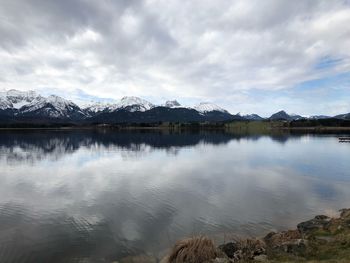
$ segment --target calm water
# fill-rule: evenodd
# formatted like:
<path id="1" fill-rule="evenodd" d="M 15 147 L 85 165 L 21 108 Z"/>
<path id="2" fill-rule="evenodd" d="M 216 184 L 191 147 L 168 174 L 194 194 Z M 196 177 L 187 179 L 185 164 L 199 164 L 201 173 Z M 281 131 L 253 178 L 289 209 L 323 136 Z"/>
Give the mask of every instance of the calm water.
<path id="1" fill-rule="evenodd" d="M 28 132 L 18 131 L 6 132 L 2 131 L 0 138 L 0 262 L 111 262 L 129 255 L 136 255 L 145 253 L 157 255 L 161 254 L 179 238 L 196 234 L 208 234 L 220 242 L 230 233 L 248 236 L 263 235 L 270 231 L 294 227 L 299 222 L 321 213 L 334 214 L 339 208 L 350 207 L 350 144 L 340 144 L 336 135 L 318 135 L 238 136 L 222 133 L 196 133 L 77 131 L 42 131 Z"/>

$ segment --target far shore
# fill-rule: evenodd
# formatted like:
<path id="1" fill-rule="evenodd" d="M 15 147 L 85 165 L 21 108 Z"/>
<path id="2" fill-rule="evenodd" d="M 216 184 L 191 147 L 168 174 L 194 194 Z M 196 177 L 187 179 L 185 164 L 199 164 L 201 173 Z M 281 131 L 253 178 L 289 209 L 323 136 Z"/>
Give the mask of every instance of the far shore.
<path id="1" fill-rule="evenodd" d="M 97 126 L 71 126 L 67 127 L 0 127 L 0 131 L 21 130 L 58 130 L 56 131 L 63 130 L 99 130 L 103 129 L 118 130 L 152 130 L 206 130 L 220 130 L 227 131 L 226 127 L 198 127 L 200 128 L 186 127 L 177 128 L 166 126 L 155 126 L 151 127 L 133 126 L 118 127 L 112 126 L 105 126 L 101 127 Z M 282 131 L 286 132 L 290 131 L 307 132 L 312 132 L 316 133 L 323 132 L 334 132 L 332 133 L 341 132 L 350 132 L 350 127 L 279 127 L 277 128 L 271 128 L 264 131 Z M 231 131 L 235 131 L 232 128 Z M 243 130 L 238 130 L 241 132 Z"/>
<path id="2" fill-rule="evenodd" d="M 0 130 L 83 130 L 103 129 L 128 130 L 173 130 L 177 131 L 186 130 L 223 130 L 228 132 L 251 133 L 257 134 L 281 131 L 287 132 L 291 131 L 304 132 L 335 132 L 350 132 L 350 120 L 325 119 L 327 120 L 315 120 L 281 121 L 271 121 L 267 120 L 261 121 L 252 121 L 240 120 L 220 122 L 169 122 L 147 123 L 117 123 L 113 124 L 105 123 L 88 124 L 80 123 L 62 123 L 58 122 L 40 123 L 31 122 L 19 123 L 0 123 Z"/>

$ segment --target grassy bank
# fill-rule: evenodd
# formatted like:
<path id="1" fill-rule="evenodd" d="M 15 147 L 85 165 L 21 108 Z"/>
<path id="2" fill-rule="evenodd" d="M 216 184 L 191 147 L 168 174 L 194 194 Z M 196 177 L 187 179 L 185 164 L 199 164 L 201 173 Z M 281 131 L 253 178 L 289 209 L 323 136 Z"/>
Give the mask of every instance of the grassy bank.
<path id="1" fill-rule="evenodd" d="M 229 131 L 244 133 L 248 133 L 264 134 L 269 133 L 273 130 L 279 130 L 288 128 L 288 124 L 287 122 L 277 121 L 235 121 L 233 122 L 225 123 L 225 129 Z"/>

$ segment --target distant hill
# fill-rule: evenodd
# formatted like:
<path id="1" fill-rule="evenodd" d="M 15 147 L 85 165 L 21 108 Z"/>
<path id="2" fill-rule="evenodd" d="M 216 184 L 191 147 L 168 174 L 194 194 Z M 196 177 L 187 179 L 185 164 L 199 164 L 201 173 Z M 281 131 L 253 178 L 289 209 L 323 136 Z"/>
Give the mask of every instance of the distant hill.
<path id="1" fill-rule="evenodd" d="M 343 114 L 335 116 L 335 118 L 339 119 L 350 120 L 350 113 L 346 113 L 348 114 Z"/>
<path id="2" fill-rule="evenodd" d="M 305 127 L 350 127 L 350 120 L 335 118 L 322 118 L 320 119 L 301 119 L 292 121 L 289 123 L 289 127 L 300 127 L 298 128 Z"/>
<path id="3" fill-rule="evenodd" d="M 243 115 L 242 117 L 247 120 L 260 121 L 265 119 L 263 118 L 257 114 L 250 114 L 248 115 Z"/>
<path id="4" fill-rule="evenodd" d="M 272 114 L 269 119 L 270 120 L 281 120 L 290 121 L 300 119 L 304 118 L 303 117 L 299 115 L 290 115 L 284 111 L 283 110 L 278 112 L 274 114 Z"/>

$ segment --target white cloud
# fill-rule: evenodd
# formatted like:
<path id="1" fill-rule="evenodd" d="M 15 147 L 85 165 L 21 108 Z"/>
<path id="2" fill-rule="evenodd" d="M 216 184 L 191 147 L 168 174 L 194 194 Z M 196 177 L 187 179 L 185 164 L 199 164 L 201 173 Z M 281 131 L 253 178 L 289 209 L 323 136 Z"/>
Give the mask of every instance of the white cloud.
<path id="1" fill-rule="evenodd" d="M 304 81 L 327 77 L 350 71 L 350 32 L 346 25 L 350 23 L 350 6 L 348 1 L 284 1 L 270 0 L 262 2 L 255 0 L 230 1 L 226 0 L 185 2 L 172 0 L 124 1 L 73 1 L 13 0 L 1 2 L 0 7 L 0 84 L 1 88 L 35 89 L 49 88 L 75 91 L 79 89 L 96 96 L 118 98 L 125 95 L 192 100 L 212 100 L 235 112 L 248 106 L 246 99 L 229 103 L 226 98 L 241 98 L 256 90 L 276 91 L 291 89 Z M 337 63 L 320 70 L 314 70 L 324 57 L 340 59 Z M 276 109 L 270 105 L 261 105 L 255 109 L 265 113 Z M 323 100 L 328 103 L 329 98 Z"/>

